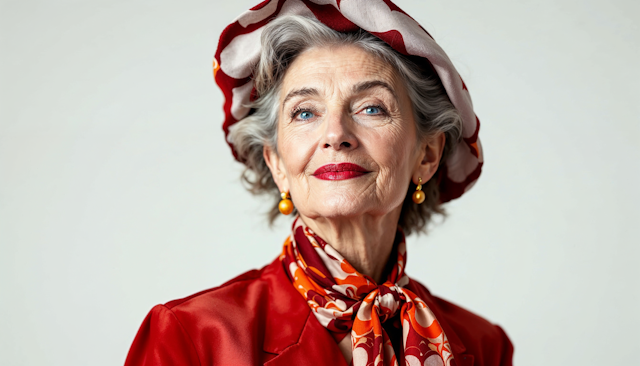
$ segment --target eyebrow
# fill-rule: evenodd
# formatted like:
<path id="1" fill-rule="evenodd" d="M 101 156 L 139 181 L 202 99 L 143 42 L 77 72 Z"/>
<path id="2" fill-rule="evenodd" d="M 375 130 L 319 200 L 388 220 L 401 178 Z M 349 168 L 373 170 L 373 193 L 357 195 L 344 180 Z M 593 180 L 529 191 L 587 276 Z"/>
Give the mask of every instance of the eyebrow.
<path id="1" fill-rule="evenodd" d="M 296 89 L 289 92 L 285 98 L 282 104 L 283 109 L 287 102 L 288 101 L 293 98 L 299 96 L 315 96 L 319 95 L 319 91 L 315 88 L 302 88 L 300 89 Z"/>
<path id="2" fill-rule="evenodd" d="M 393 88 L 387 83 L 383 81 L 379 80 L 371 80 L 369 81 L 365 81 L 357 84 L 352 87 L 352 93 L 357 94 L 361 93 L 374 88 L 383 88 L 390 92 L 397 101 L 398 99 L 397 94 Z M 302 96 L 316 96 L 320 94 L 317 88 L 301 88 L 290 91 L 284 99 L 282 105 L 282 110 L 289 100 L 295 97 Z"/>
<path id="3" fill-rule="evenodd" d="M 355 95 L 371 89 L 380 87 L 385 89 L 391 93 L 396 100 L 398 100 L 397 94 L 393 88 L 387 83 L 383 81 L 379 80 L 370 80 L 372 81 L 367 81 L 359 83 L 353 86 L 352 91 Z"/>

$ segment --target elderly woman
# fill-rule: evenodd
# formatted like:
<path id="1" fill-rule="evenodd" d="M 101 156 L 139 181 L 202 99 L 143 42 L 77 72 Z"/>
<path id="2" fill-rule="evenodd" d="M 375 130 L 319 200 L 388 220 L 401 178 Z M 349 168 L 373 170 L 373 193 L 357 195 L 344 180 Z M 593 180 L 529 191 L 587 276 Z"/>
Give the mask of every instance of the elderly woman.
<path id="1" fill-rule="evenodd" d="M 292 234 L 285 241 L 282 254 L 268 266 L 244 274 L 219 287 L 153 308 L 141 327 L 128 356 L 126 365 L 510 365 L 513 347 L 501 328 L 470 312 L 430 294 L 426 287 L 405 275 L 406 255 L 405 234 L 424 231 L 432 215 L 444 213 L 441 204 L 463 194 L 479 176 L 482 160 L 477 121 L 466 88 L 451 62 L 423 28 L 389 1 L 355 0 L 330 1 L 272 0 L 260 4 L 237 19 L 222 34 L 214 66 L 215 79 L 225 95 L 225 131 L 236 158 L 247 166 L 243 177 L 252 192 L 277 196 L 269 217 L 293 214 Z"/>

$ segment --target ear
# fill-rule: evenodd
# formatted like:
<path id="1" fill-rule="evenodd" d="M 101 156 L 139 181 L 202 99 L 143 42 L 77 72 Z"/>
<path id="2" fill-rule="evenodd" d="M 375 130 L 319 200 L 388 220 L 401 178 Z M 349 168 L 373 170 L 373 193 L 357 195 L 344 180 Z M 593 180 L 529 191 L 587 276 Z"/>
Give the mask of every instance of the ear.
<path id="1" fill-rule="evenodd" d="M 274 181 L 278 187 L 281 192 L 288 192 L 289 190 L 287 179 L 286 170 L 284 169 L 284 165 L 282 161 L 277 153 L 274 148 L 273 148 L 266 143 L 263 148 L 263 155 L 265 162 L 270 170 Z"/>
<path id="2" fill-rule="evenodd" d="M 439 166 L 446 140 L 444 132 L 440 132 L 426 139 L 421 145 L 420 158 L 412 176 L 412 181 L 417 185 L 419 181 L 418 178 L 421 178 L 423 184 L 430 180 L 436 172 Z"/>

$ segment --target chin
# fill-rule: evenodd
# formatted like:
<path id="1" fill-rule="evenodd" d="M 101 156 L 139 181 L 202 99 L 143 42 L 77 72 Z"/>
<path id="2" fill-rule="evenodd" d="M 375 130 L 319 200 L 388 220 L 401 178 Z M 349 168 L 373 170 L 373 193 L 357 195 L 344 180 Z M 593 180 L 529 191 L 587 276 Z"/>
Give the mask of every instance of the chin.
<path id="1" fill-rule="evenodd" d="M 311 202 L 305 207 L 297 207 L 298 211 L 304 216 L 311 218 L 332 218 L 344 216 L 356 216 L 365 212 L 366 209 L 362 203 L 351 201 L 340 197 L 332 196 L 333 197 L 322 198 L 315 201 L 317 202 Z"/>
<path id="2" fill-rule="evenodd" d="M 333 197 L 322 201 L 319 205 L 307 209 L 303 208 L 299 208 L 300 213 L 304 216 L 314 219 L 317 218 L 338 219 L 342 218 L 346 219 L 359 217 L 364 215 L 378 212 L 383 213 L 377 205 L 372 205 L 370 201 L 365 203 L 363 199 L 357 201 Z"/>

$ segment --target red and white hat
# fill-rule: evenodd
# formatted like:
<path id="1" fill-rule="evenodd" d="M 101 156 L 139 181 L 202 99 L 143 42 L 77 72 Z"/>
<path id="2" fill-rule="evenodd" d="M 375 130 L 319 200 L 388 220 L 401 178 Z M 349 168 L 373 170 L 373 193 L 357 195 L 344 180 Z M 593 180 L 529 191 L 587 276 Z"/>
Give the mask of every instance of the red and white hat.
<path id="1" fill-rule="evenodd" d="M 225 115 L 223 129 L 227 137 L 230 126 L 247 116 L 254 89 L 251 72 L 258 61 L 261 47 L 260 38 L 263 29 L 268 22 L 281 15 L 299 15 L 315 19 L 336 31 L 350 32 L 362 29 L 378 37 L 402 54 L 422 57 L 430 64 L 439 77 L 451 101 L 462 117 L 462 139 L 438 171 L 441 201 L 446 202 L 459 197 L 474 185 L 480 174 L 483 163 L 482 149 L 478 135 L 480 123 L 474 112 L 468 89 L 445 52 L 439 47 L 427 31 L 412 18 L 389 0 L 266 0 L 241 15 L 222 32 L 214 62 L 214 79 L 223 92 L 225 100 L 223 107 Z M 233 145 L 229 143 L 234 156 L 238 157 Z"/>

